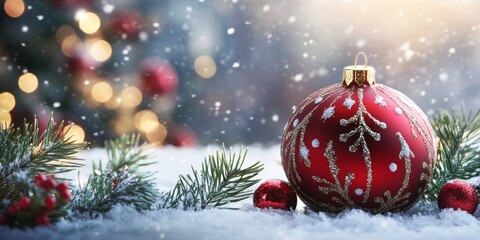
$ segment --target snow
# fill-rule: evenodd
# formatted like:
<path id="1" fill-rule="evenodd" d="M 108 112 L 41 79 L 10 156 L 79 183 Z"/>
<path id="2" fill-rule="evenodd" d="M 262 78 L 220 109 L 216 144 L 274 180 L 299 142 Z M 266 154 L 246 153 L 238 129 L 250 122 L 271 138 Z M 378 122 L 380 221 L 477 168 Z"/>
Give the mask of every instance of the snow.
<path id="1" fill-rule="evenodd" d="M 254 208 L 250 198 L 231 206 L 241 207 L 239 210 L 213 209 L 195 212 L 172 209 L 138 212 L 129 207 L 117 206 L 102 217 L 91 219 L 78 219 L 72 222 L 65 219 L 52 228 L 39 227 L 27 230 L 11 229 L 0 225 L 0 239 L 60 239 L 64 240 L 97 239 L 113 239 L 117 240 L 130 239 L 287 239 L 475 239 L 480 232 L 480 210 L 473 216 L 465 212 L 448 209 L 440 211 L 434 203 L 423 206 L 418 204 L 407 212 L 401 213 L 373 215 L 359 210 L 348 210 L 338 214 L 317 213 L 305 209 L 303 204 L 299 201 L 296 212 Z M 152 158 L 156 163 L 151 170 L 156 171 L 157 184 L 160 190 L 171 189 L 178 178 L 178 174 L 190 173 L 190 166 L 199 167 L 204 156 L 217 150 L 217 146 L 178 149 L 171 147 L 152 149 Z M 280 147 L 276 145 L 271 147 L 255 146 L 248 147 L 249 151 L 246 161 L 247 165 L 259 160 L 265 165 L 265 169 L 258 177 L 263 180 L 274 179 L 286 179 L 280 161 Z M 80 169 L 79 176 L 83 181 L 91 169 L 91 161 L 97 161 L 106 157 L 104 149 L 93 149 L 81 154 L 82 158 L 88 159 L 85 166 Z M 77 179 L 77 172 L 72 172 L 65 176 Z M 251 189 L 256 188 L 261 182 Z M 237 151 L 238 147 L 232 148 Z"/>

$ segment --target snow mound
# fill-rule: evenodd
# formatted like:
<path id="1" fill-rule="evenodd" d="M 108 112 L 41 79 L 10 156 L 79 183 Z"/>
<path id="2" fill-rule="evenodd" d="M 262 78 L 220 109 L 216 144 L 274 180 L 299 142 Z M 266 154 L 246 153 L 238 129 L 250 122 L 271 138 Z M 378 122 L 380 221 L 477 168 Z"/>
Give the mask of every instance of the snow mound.
<path id="1" fill-rule="evenodd" d="M 265 209 L 257 209 L 252 206 L 252 199 L 248 199 L 236 205 L 241 210 L 213 209 L 201 211 L 186 211 L 174 209 L 167 209 L 155 211 L 138 212 L 127 206 L 117 206 L 102 217 L 94 219 L 78 219 L 74 221 L 62 221 L 52 228 L 40 227 L 25 230 L 13 229 L 0 226 L 0 239 L 60 239 L 64 240 L 75 239 L 140 239 L 144 240 L 153 239 L 350 239 L 474 239 L 480 234 L 480 210 L 473 216 L 465 212 L 448 209 L 440 212 L 434 202 L 428 205 L 418 205 L 404 213 L 374 215 L 358 210 L 351 210 L 335 215 L 304 210 L 304 205 L 300 204 L 295 212 Z M 178 178 L 178 174 L 188 173 L 191 165 L 199 167 L 204 156 L 219 148 L 212 147 L 189 149 L 179 149 L 167 147 L 153 151 L 153 157 L 158 163 L 149 170 L 156 171 L 157 183 L 162 190 L 171 189 Z M 259 160 L 265 164 L 265 169 L 259 177 L 264 180 L 275 178 L 286 179 L 280 161 L 279 146 L 269 147 L 251 146 L 247 158 L 247 165 Z M 104 149 L 94 149 L 82 154 L 83 158 L 96 161 L 105 157 Z M 90 168 L 90 161 L 88 165 L 80 170 L 81 181 L 88 175 Z M 76 180 L 77 172 L 68 175 Z"/>

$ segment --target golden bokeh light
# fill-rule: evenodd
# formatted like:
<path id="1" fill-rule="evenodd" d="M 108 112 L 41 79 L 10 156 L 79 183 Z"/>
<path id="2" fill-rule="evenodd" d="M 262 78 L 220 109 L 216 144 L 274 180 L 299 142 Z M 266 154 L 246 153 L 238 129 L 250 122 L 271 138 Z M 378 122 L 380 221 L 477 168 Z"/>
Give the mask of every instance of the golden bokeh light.
<path id="1" fill-rule="evenodd" d="M 167 130 L 165 126 L 163 124 L 159 123 L 155 129 L 151 131 L 146 133 L 146 137 L 149 142 L 156 144 L 160 144 L 164 141 L 167 136 Z"/>
<path id="2" fill-rule="evenodd" d="M 66 56 L 68 57 L 72 57 L 74 54 L 74 52 L 75 48 L 80 41 L 80 39 L 75 35 L 71 35 L 65 38 L 64 38 L 61 44 L 62 53 Z"/>
<path id="3" fill-rule="evenodd" d="M 75 31 L 71 26 L 67 25 L 64 25 L 57 29 L 56 34 L 56 39 L 59 44 L 62 44 L 65 39 L 66 38 L 70 36 L 75 35 Z"/>
<path id="4" fill-rule="evenodd" d="M 110 84 L 106 82 L 102 81 L 103 82 L 99 82 L 93 85 L 91 93 L 94 100 L 98 102 L 103 103 L 108 101 L 112 98 L 113 94 L 113 90 Z"/>
<path id="5" fill-rule="evenodd" d="M 15 18 L 19 17 L 24 13 L 25 9 L 25 5 L 23 0 L 6 0 L 4 5 L 4 9 L 7 15 L 13 18 Z"/>
<path id="6" fill-rule="evenodd" d="M 78 125 L 74 124 L 72 124 L 64 127 L 62 132 L 65 139 L 69 139 L 75 143 L 83 143 L 85 139 L 85 133 L 83 129 L 83 128 Z"/>
<path id="7" fill-rule="evenodd" d="M 0 94 L 0 111 L 9 112 L 14 108 L 16 103 L 15 98 L 12 94 L 8 92 L 5 92 Z"/>
<path id="8" fill-rule="evenodd" d="M 95 13 L 91 12 L 84 12 L 83 14 L 82 12 L 78 18 L 79 23 L 79 27 L 83 32 L 87 34 L 91 34 L 95 33 L 99 30 L 101 23 L 100 18 Z"/>
<path id="9" fill-rule="evenodd" d="M 19 77 L 18 83 L 19 87 L 23 92 L 27 93 L 31 93 L 35 91 L 37 89 L 38 85 L 38 78 L 33 74 L 28 72 Z"/>
<path id="10" fill-rule="evenodd" d="M 7 112 L 0 110 L 0 128 L 6 126 L 4 125 L 9 125 L 11 122 L 11 116 L 9 112 Z"/>
<path id="11" fill-rule="evenodd" d="M 214 76 L 216 72 L 217 67 L 215 62 L 210 56 L 206 55 L 203 55 L 196 58 L 194 63 L 194 67 L 195 71 L 200 77 L 208 79 Z"/>
<path id="12" fill-rule="evenodd" d="M 138 106 L 142 101 L 142 95 L 141 91 L 137 88 L 133 86 L 132 86 L 124 89 L 121 94 L 121 99 L 122 105 L 128 108 L 133 108 Z"/>
<path id="13" fill-rule="evenodd" d="M 135 127 L 140 131 L 144 133 L 148 133 L 153 131 L 158 128 L 160 124 L 158 118 L 158 116 L 153 111 L 149 110 L 143 110 L 135 114 Z"/>
<path id="14" fill-rule="evenodd" d="M 111 57 L 112 53 L 112 49 L 110 44 L 106 41 L 101 39 L 100 40 L 96 40 L 91 44 L 90 49 L 90 54 L 94 60 L 98 61 L 99 62 L 103 62 L 107 60 Z"/>
<path id="15" fill-rule="evenodd" d="M 125 114 L 127 115 L 121 115 L 119 116 L 111 122 L 113 126 L 113 129 L 117 135 L 120 135 L 126 133 L 133 132 L 135 129 L 133 119 L 129 114 Z"/>

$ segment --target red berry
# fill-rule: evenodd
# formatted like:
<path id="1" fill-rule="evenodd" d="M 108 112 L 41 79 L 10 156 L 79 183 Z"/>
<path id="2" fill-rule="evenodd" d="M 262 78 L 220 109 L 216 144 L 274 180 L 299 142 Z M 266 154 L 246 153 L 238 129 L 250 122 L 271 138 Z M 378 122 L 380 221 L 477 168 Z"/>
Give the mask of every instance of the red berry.
<path id="1" fill-rule="evenodd" d="M 22 196 L 19 200 L 18 205 L 19 209 L 24 210 L 28 209 L 29 208 L 31 203 L 31 199 L 30 198 L 26 196 Z"/>
<path id="2" fill-rule="evenodd" d="M 114 179 L 112 183 L 112 189 L 115 190 L 117 185 L 117 179 Z"/>
<path id="3" fill-rule="evenodd" d="M 71 193 L 67 190 L 64 192 L 60 192 L 60 198 L 64 200 L 65 201 L 70 201 L 72 198 Z"/>
<path id="4" fill-rule="evenodd" d="M 44 188 L 45 181 L 47 181 L 47 176 L 41 173 L 40 173 L 35 176 L 35 185 L 39 187 Z"/>
<path id="5" fill-rule="evenodd" d="M 60 182 L 60 184 L 59 182 L 56 188 L 56 190 L 60 193 L 68 191 L 69 187 L 67 186 L 69 185 L 64 182 Z"/>
<path id="6" fill-rule="evenodd" d="M 18 204 L 14 202 L 9 205 L 7 210 L 10 215 L 16 215 L 19 211 L 20 210 Z"/>
<path id="7" fill-rule="evenodd" d="M 39 225 L 50 225 L 50 221 L 47 215 L 45 214 L 41 214 L 35 217 L 35 223 Z"/>
<path id="8" fill-rule="evenodd" d="M 6 225 L 7 224 L 7 220 L 5 216 L 1 215 L 0 216 L 0 225 Z"/>
<path id="9" fill-rule="evenodd" d="M 55 208 L 57 204 L 56 197 L 53 195 L 46 195 L 44 201 L 45 199 L 45 207 L 48 209 L 53 209 Z"/>
<path id="10" fill-rule="evenodd" d="M 55 180 L 54 179 L 52 175 L 48 175 L 50 176 L 47 176 L 47 180 L 44 183 L 44 188 L 48 190 L 51 189 L 55 189 L 56 185 L 57 185 Z"/>

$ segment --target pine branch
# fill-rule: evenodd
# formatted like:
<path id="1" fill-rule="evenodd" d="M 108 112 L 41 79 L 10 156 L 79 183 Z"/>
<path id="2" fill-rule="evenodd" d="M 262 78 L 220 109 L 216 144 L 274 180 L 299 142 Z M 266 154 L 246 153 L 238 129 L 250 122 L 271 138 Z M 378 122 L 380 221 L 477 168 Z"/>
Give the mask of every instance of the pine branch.
<path id="1" fill-rule="evenodd" d="M 246 150 L 242 156 L 242 149 L 237 156 L 234 152 L 233 156 L 231 150 L 228 156 L 224 147 L 221 153 L 217 151 L 215 155 L 209 155 L 204 161 L 200 172 L 192 168 L 192 174 L 185 175 L 181 175 L 179 180 L 173 190 L 166 193 L 162 196 L 162 201 L 159 208 L 178 208 L 198 210 L 208 208 L 222 206 L 229 203 L 240 201 L 249 197 L 252 193 L 247 189 L 259 181 L 258 179 L 253 179 L 264 168 L 260 161 L 246 168 L 242 168 L 247 154 Z"/>
<path id="2" fill-rule="evenodd" d="M 480 111 L 473 115 L 470 112 L 467 116 L 463 110 L 459 113 L 453 109 L 451 113 L 445 112 L 441 112 L 433 118 L 432 125 L 438 139 L 437 162 L 432 180 L 429 184 L 427 189 L 422 198 L 427 201 L 435 201 L 440 190 L 445 183 L 456 178 L 465 179 L 469 179 L 480 175 Z"/>
<path id="3" fill-rule="evenodd" d="M 107 212 L 115 205 L 119 204 L 124 205 L 132 205 L 138 210 L 142 210 L 149 209 L 157 199 L 158 193 L 150 173 L 140 173 L 137 171 L 139 167 L 151 165 L 153 163 L 144 163 L 148 156 L 145 152 L 147 144 L 139 144 L 140 135 L 132 134 L 130 135 L 124 135 L 116 140 L 107 141 L 105 144 L 108 158 L 107 167 L 103 168 L 101 163 L 93 166 L 93 171 L 86 184 L 75 191 L 73 199 L 69 207 L 74 212 L 94 214 Z"/>
<path id="4" fill-rule="evenodd" d="M 13 125 L 4 125 L 0 126 L 0 199 L 8 198 L 9 199 L 15 198 L 17 194 L 21 191 L 22 185 L 30 181 L 38 173 L 45 173 L 52 174 L 61 173 L 73 170 L 82 165 L 76 155 L 86 147 L 86 143 L 76 143 L 70 138 L 64 138 L 62 131 L 64 127 L 63 121 L 58 124 L 54 122 L 52 114 L 45 130 L 40 135 L 37 118 L 32 125 L 25 121 L 21 127 L 16 127 Z"/>

